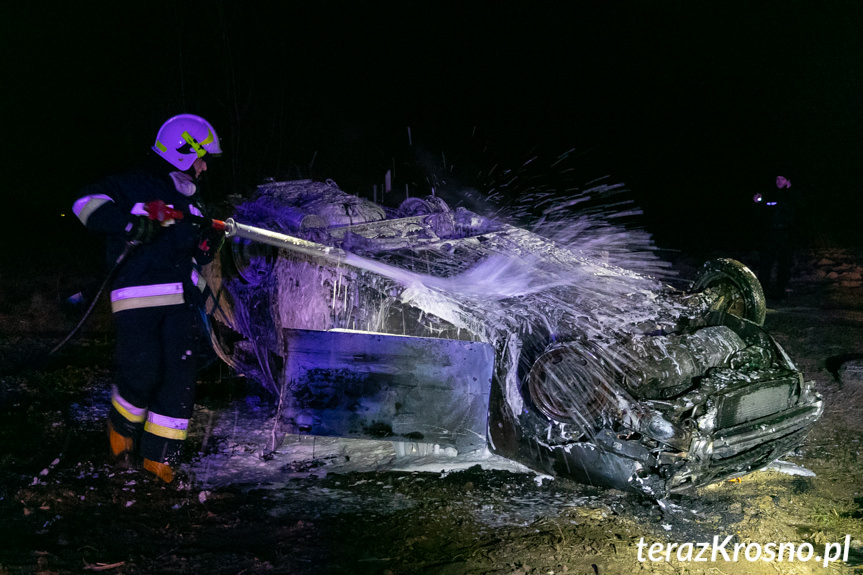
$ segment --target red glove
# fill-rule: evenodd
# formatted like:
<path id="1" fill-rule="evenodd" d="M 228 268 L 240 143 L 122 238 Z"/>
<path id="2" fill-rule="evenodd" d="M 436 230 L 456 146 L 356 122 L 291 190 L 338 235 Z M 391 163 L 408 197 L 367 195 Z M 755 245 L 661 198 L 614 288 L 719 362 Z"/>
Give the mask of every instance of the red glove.
<path id="1" fill-rule="evenodd" d="M 183 219 L 183 213 L 168 206 L 161 200 L 157 200 L 146 203 L 144 208 L 148 215 L 149 219 L 157 221 L 164 227 L 174 224 L 176 220 Z"/>

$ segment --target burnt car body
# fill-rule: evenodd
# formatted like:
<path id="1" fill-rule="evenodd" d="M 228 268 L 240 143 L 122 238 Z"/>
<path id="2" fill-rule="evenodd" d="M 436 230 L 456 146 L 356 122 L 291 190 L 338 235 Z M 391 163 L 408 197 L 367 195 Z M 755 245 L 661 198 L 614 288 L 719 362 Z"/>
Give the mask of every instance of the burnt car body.
<path id="1" fill-rule="evenodd" d="M 234 237 L 207 274 L 213 346 L 222 359 L 278 397 L 279 417 L 284 432 L 371 438 L 449 446 L 461 451 L 486 448 L 541 472 L 570 477 L 581 482 L 640 492 L 659 498 L 760 469 L 797 446 L 823 411 L 822 399 L 775 340 L 762 329 L 766 307 L 760 285 L 748 268 L 732 260 L 709 261 L 688 290 L 675 289 L 649 276 L 615 266 L 602 251 L 586 252 L 519 227 L 498 222 L 463 208 L 453 210 L 440 198 L 410 198 L 394 211 L 344 192 L 331 182 L 300 181 L 264 183 L 253 199 L 235 205 L 234 219 L 252 227 L 249 237 Z M 308 240 L 306 248 L 255 241 L 255 229 Z"/>

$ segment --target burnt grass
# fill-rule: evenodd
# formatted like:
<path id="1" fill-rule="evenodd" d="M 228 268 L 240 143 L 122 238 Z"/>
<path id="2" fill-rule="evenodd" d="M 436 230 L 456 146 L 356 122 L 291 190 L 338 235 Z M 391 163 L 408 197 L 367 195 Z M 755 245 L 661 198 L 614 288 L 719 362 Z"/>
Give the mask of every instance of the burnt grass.
<path id="1" fill-rule="evenodd" d="M 158 483 L 134 466 L 118 466 L 108 457 L 103 419 L 111 380 L 112 342 L 107 310 L 100 307 L 84 332 L 51 357 L 45 354 L 74 326 L 81 310 L 64 308 L 42 278 L 34 277 L 31 284 L 0 300 L 0 546 L 0 575 L 27 573 L 430 573 L 441 574 L 520 573 L 758 573 L 863 572 L 863 469 L 860 442 L 863 432 L 863 383 L 841 381 L 837 372 L 843 361 L 863 355 L 863 289 L 834 282 L 797 279 L 787 301 L 772 305 L 766 325 L 827 399 L 827 412 L 802 446 L 785 459 L 815 472 L 816 478 L 764 470 L 668 500 L 662 505 L 633 494 L 508 471 L 473 468 L 449 473 L 378 471 L 303 475 L 300 467 L 280 486 L 241 483 L 206 489 L 189 476 L 168 486 Z M 852 547 L 848 563 L 834 562 L 828 570 L 805 563 L 720 563 L 638 562 L 637 546 L 642 537 L 647 543 L 707 541 L 732 534 L 735 542 L 839 542 L 851 534 Z M 216 363 L 201 372 L 198 404 L 213 411 L 252 390 Z M 190 437 L 187 459 L 205 447 L 200 437 Z"/>

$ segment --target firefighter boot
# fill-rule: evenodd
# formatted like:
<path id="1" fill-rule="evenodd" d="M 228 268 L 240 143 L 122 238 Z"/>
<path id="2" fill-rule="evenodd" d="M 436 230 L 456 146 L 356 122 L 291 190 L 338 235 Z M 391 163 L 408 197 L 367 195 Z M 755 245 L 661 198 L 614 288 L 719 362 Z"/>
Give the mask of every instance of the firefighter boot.
<path id="1" fill-rule="evenodd" d="M 128 461 L 132 455 L 134 448 L 134 441 L 132 437 L 126 436 L 119 433 L 115 428 L 110 419 L 107 423 L 109 443 L 111 452 L 115 459 L 119 461 Z"/>
<path id="2" fill-rule="evenodd" d="M 153 474 L 158 478 L 166 483 L 171 483 L 174 479 L 174 473 L 171 467 L 167 464 L 158 462 L 145 458 L 143 461 L 143 468 L 147 471 Z"/>

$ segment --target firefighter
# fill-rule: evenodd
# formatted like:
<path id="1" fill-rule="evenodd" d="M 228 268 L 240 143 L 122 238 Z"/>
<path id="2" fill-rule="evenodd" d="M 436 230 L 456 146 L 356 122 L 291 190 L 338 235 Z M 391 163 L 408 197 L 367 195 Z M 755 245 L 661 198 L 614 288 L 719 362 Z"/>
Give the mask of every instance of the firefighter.
<path id="1" fill-rule="evenodd" d="M 119 261 L 111 281 L 111 305 L 116 337 L 115 358 L 115 380 L 112 390 L 112 406 L 107 425 L 110 450 L 116 459 L 126 461 L 141 457 L 144 469 L 169 484 L 173 479 L 194 406 L 196 375 L 193 347 L 196 307 L 203 281 L 197 270 L 211 261 L 224 238 L 193 218 L 169 219 L 157 207 L 163 204 L 196 217 L 204 215 L 196 193 L 201 174 L 208 169 L 208 159 L 221 154 L 220 142 L 212 124 L 197 115 L 185 114 L 170 118 L 161 126 L 145 166 L 86 187 L 72 210 L 89 230 L 105 237 L 109 265 Z"/>

